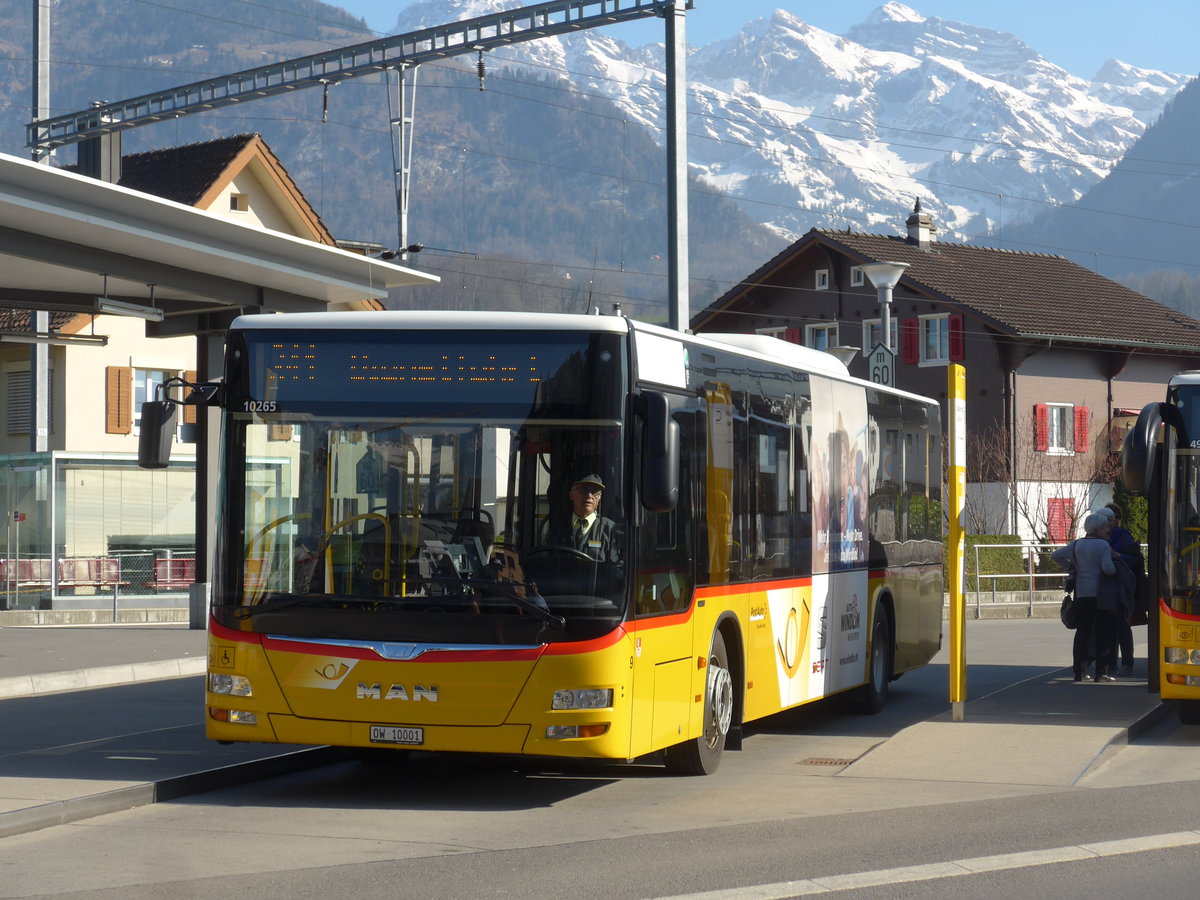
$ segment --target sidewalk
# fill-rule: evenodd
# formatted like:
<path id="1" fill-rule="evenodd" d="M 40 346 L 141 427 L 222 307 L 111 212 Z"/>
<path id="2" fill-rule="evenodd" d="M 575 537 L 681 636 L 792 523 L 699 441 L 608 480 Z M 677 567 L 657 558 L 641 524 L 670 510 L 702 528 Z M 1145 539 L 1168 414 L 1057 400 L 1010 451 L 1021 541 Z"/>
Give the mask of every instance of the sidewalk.
<path id="1" fill-rule="evenodd" d="M 184 625 L 76 627 L 0 627 L 0 837 L 15 834 L 268 777 L 343 759 L 341 750 L 250 744 L 222 746 L 205 738 L 200 715 L 207 635 Z M 840 777 L 1072 786 L 1109 750 L 1122 746 L 1161 718 L 1168 708 L 1146 690 L 1144 680 L 1122 679 L 1114 684 L 1073 683 L 1069 668 L 1060 668 L 1067 634 L 1055 620 L 1029 620 L 969 624 L 968 647 L 980 671 L 1034 673 L 1018 683 L 992 682 L 1005 685 L 965 704 L 965 722 L 952 722 L 949 711 L 900 730 L 843 771 Z M 1144 648 L 1140 648 L 1137 672 L 1144 677 Z"/>
<path id="2" fill-rule="evenodd" d="M 201 674 L 206 670 L 206 631 L 192 630 L 185 624 L 146 625 L 0 627 L 0 699 L 35 696 L 43 694 Z"/>

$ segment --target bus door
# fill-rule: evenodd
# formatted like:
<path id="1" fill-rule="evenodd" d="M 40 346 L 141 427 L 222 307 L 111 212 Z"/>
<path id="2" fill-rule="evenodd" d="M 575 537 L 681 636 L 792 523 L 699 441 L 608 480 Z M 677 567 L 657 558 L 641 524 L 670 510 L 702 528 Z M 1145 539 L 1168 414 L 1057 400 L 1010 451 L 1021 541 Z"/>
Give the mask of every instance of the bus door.
<path id="1" fill-rule="evenodd" d="M 655 513 L 638 506 L 639 519 L 632 544 L 635 555 L 631 581 L 633 596 L 633 618 L 630 624 L 633 658 L 633 753 L 638 756 L 649 747 L 659 748 L 679 743 L 687 738 L 689 718 L 693 711 L 697 669 L 696 656 L 708 651 L 696 649 L 696 642 L 709 640 L 694 635 L 697 611 L 694 596 L 699 559 L 707 559 L 707 542 L 694 511 L 704 508 L 704 410 L 692 406 L 694 398 L 671 395 L 672 418 L 680 427 L 679 499 L 675 509 Z M 635 433 L 635 446 L 641 447 L 643 424 L 639 419 Z"/>

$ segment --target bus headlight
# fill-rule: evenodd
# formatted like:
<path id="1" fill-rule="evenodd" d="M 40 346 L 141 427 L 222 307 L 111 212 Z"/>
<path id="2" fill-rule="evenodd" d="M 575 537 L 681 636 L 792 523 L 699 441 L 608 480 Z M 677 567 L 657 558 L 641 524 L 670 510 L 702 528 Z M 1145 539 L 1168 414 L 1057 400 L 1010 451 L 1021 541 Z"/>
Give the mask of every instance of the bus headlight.
<path id="1" fill-rule="evenodd" d="M 1183 664 L 1200 665 L 1200 648 L 1193 649 L 1178 647 L 1166 647 L 1164 650 L 1164 662 L 1172 664 Z"/>
<path id="2" fill-rule="evenodd" d="M 612 707 L 613 693 L 612 689 L 583 689 L 581 690 L 558 690 L 554 692 L 551 709 L 556 710 L 601 709 Z"/>
<path id="3" fill-rule="evenodd" d="M 209 673 L 209 689 L 210 693 L 240 696 L 252 696 L 251 682 L 245 676 Z"/>

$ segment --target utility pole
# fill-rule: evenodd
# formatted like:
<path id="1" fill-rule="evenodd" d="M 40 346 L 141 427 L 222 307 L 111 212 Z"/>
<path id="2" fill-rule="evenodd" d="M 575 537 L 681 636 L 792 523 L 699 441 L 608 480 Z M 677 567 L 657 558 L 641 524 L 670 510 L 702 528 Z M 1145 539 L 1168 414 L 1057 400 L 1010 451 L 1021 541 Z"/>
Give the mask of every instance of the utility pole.
<path id="1" fill-rule="evenodd" d="M 49 450 L 50 411 L 49 406 L 49 344 L 35 341 L 30 348 L 30 451 L 43 454 Z M 47 118 L 50 113 L 50 29 L 51 0 L 33 0 L 33 47 L 34 53 L 32 113 L 35 121 Z M 47 310 L 35 310 L 30 312 L 30 329 L 35 334 L 48 334 L 50 329 L 49 314 Z M 51 152 L 48 147 L 37 146 L 32 149 L 32 159 L 40 164 L 49 165 Z"/>
<path id="2" fill-rule="evenodd" d="M 672 330 L 686 331 L 690 322 L 688 205 L 687 188 L 687 141 L 686 16 L 687 0 L 675 0 L 674 5 L 663 12 L 666 22 L 667 136 L 668 168 L 667 202 L 669 245 L 669 276 L 668 281 L 669 325 Z"/>

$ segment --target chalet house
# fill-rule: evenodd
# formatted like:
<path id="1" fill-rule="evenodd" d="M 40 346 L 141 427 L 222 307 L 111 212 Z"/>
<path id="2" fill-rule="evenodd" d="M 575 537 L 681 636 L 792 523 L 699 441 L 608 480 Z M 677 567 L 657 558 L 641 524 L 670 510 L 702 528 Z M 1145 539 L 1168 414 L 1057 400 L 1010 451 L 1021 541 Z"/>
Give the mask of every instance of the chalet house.
<path id="1" fill-rule="evenodd" d="M 47 383 L 50 415 L 45 454 L 31 452 L 31 355 L 25 339 L 32 326 L 29 309 L 0 307 L 0 506 L 9 521 L 0 532 L 0 608 L 44 603 L 53 593 L 56 606 L 86 605 L 88 593 L 184 591 L 193 578 L 192 558 L 196 534 L 195 407 L 184 408 L 171 469 L 151 473 L 136 466 L 140 406 L 167 379 L 178 376 L 196 379 L 198 343 L 186 316 L 164 336 L 147 337 L 147 322 L 132 316 L 51 311 Z M 331 247 L 337 243 L 268 145 L 254 133 L 179 147 L 105 158 L 98 173 L 95 159 L 64 168 L 203 211 L 219 218 Z M 378 309 L 383 305 L 372 298 L 331 303 L 329 309 Z M 108 296 L 104 275 L 81 287 L 91 298 Z M 106 345 L 83 343 L 90 336 L 104 336 Z"/>
<path id="2" fill-rule="evenodd" d="M 1176 371 L 1200 367 L 1200 322 L 1058 256 L 935 241 L 935 225 L 918 203 L 902 236 L 813 229 L 692 318 L 695 332 L 758 332 L 848 356 L 850 373 L 868 380 L 868 357 L 881 341 L 881 303 L 885 292 L 874 287 L 863 266 L 882 261 L 908 264 L 892 292 L 889 317 L 896 387 L 943 400 L 944 423 L 948 363 L 966 367 L 968 470 L 967 528 L 974 533 L 1017 533 L 1030 540 L 1064 541 L 1072 537 L 1087 510 L 1110 499 L 1113 457 L 1133 412 L 1164 395 L 1166 380 Z"/>

